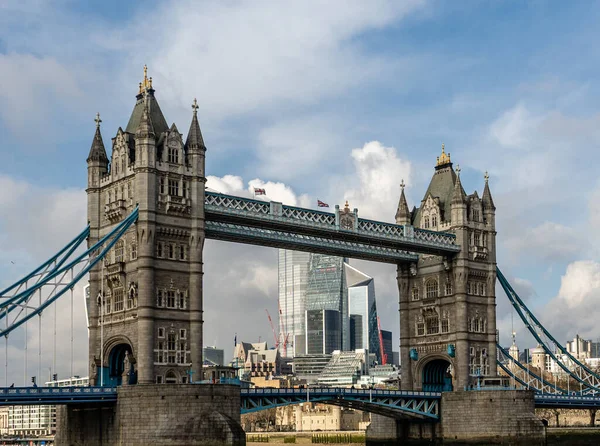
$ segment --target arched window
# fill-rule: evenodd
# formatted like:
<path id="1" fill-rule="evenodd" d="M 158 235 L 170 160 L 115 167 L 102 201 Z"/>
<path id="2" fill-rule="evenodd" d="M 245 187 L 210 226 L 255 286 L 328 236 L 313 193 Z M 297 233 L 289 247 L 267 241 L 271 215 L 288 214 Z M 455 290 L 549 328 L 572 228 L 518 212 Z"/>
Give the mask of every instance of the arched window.
<path id="1" fill-rule="evenodd" d="M 426 284 L 426 297 L 429 298 L 437 298 L 438 296 L 438 283 L 436 279 L 430 279 Z"/>
<path id="2" fill-rule="evenodd" d="M 168 153 L 168 162 L 170 163 L 177 164 L 178 162 L 178 148 L 176 147 L 171 147 L 170 145 Z"/>
<path id="3" fill-rule="evenodd" d="M 437 227 L 437 214 L 436 216 L 435 214 L 431 216 L 431 227 L 433 228 Z"/>
<path id="4" fill-rule="evenodd" d="M 429 216 L 425 216 L 424 219 L 424 228 L 427 229 L 429 228 Z"/>
<path id="5" fill-rule="evenodd" d="M 412 300 L 419 300 L 419 289 L 415 287 L 416 288 L 412 288 Z"/>
<path id="6" fill-rule="evenodd" d="M 175 371 L 170 370 L 166 373 L 165 378 L 165 383 L 168 384 L 173 384 L 177 383 L 177 378 L 174 372 Z"/>

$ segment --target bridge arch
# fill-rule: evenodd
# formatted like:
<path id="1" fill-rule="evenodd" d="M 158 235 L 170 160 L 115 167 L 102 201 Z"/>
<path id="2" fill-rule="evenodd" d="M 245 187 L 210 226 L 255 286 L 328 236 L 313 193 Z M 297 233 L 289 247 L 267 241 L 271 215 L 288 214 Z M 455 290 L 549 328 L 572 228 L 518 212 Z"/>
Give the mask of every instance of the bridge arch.
<path id="1" fill-rule="evenodd" d="M 134 352 L 131 341 L 125 336 L 120 335 L 111 338 L 105 343 L 104 350 L 104 361 L 102 373 L 104 373 L 104 380 L 105 384 L 117 386 L 123 384 L 123 375 L 125 367 L 129 367 L 128 374 L 129 377 L 128 384 L 136 384 L 137 378 L 134 368 Z M 126 355 L 128 358 L 127 364 L 125 364 Z"/>
<path id="2" fill-rule="evenodd" d="M 433 355 L 427 357 L 420 361 L 416 368 L 417 372 L 416 377 L 419 382 L 417 383 L 422 391 L 431 391 L 435 392 L 446 391 L 452 391 L 454 378 L 452 372 L 454 365 L 451 359 L 445 355 Z"/>

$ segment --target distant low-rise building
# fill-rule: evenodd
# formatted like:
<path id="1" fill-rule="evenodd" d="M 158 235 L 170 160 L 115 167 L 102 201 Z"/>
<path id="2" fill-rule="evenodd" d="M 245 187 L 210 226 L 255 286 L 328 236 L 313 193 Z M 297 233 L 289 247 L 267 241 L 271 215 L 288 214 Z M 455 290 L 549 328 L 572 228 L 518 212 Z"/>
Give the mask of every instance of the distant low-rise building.
<path id="1" fill-rule="evenodd" d="M 203 356 L 205 365 L 215 365 L 220 366 L 224 365 L 224 350 L 218 348 L 214 346 L 207 346 L 203 348 Z"/>
<path id="2" fill-rule="evenodd" d="M 292 371 L 282 370 L 284 364 L 279 354 L 279 351 L 275 349 L 267 349 L 267 342 L 251 343 L 242 342 L 237 344 L 234 350 L 234 357 L 230 365 L 239 369 L 241 373 L 249 378 L 262 376 L 263 377 L 278 376 Z"/>

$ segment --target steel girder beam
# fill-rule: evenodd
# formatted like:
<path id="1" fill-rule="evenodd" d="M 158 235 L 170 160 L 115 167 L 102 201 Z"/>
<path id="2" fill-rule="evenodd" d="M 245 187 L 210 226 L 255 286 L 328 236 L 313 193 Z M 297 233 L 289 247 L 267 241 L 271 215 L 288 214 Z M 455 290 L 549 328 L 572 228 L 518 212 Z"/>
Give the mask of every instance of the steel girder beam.
<path id="1" fill-rule="evenodd" d="M 268 229 L 222 222 L 206 221 L 205 226 L 206 238 L 234 242 L 289 249 L 334 255 L 394 264 L 405 262 L 415 262 L 419 259 L 417 255 L 403 251 L 381 246 L 327 238 Z"/>
<path id="2" fill-rule="evenodd" d="M 396 418 L 413 418 L 435 420 L 439 420 L 439 402 L 442 394 L 438 392 L 414 392 L 379 390 L 371 390 L 336 388 L 320 388 L 313 389 L 241 389 L 242 413 L 248 413 L 275 407 L 311 402 L 320 402 L 358 409 Z"/>
<path id="3" fill-rule="evenodd" d="M 41 405 L 95 403 L 104 402 L 116 402 L 117 398 L 117 389 L 114 387 L 20 387 L 18 388 L 0 388 L 0 406 L 15 405 Z"/>
<path id="4" fill-rule="evenodd" d="M 438 232 L 406 226 L 357 218 L 357 227 L 353 230 L 340 229 L 335 214 L 319 211 L 283 205 L 279 203 L 262 201 L 216 193 L 207 192 L 205 198 L 205 220 L 244 226 L 251 226 L 283 232 L 308 235 L 335 240 L 351 241 L 363 244 L 384 246 L 391 249 L 412 251 L 418 253 L 440 255 L 453 255 L 460 251 L 460 247 L 455 244 L 455 234 Z"/>

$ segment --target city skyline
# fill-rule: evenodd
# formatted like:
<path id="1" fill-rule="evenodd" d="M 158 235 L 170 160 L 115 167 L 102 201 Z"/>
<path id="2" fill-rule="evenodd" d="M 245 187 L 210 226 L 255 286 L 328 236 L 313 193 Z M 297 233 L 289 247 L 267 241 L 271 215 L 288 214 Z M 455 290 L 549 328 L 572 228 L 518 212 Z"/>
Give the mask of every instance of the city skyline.
<path id="1" fill-rule="evenodd" d="M 309 28 L 316 6 L 308 3 L 287 8 L 238 3 L 198 5 L 185 3 L 168 8 L 156 2 L 131 2 L 118 8 L 110 1 L 97 5 L 8 0 L 0 8 L 0 76 L 4 86 L 0 94 L 0 135 L 4 162 L 0 174 L 0 202 L 4 211 L 0 219 L 0 283 L 6 285 L 25 275 L 85 226 L 85 160 L 93 137 L 95 113 L 100 111 L 106 147 L 119 126 L 126 126 L 144 64 L 148 65 L 165 116 L 184 130 L 190 118 L 192 99 L 198 97 L 200 121 L 207 146 L 208 188 L 251 197 L 254 186 L 266 189 L 264 198 L 316 209 L 318 198 L 332 206 L 348 200 L 361 217 L 392 222 L 403 179 L 410 209 L 421 202 L 442 142 L 461 169 L 466 192 L 482 188 L 484 171 L 488 171 L 498 213 L 498 263 L 539 317 L 559 339 L 572 339 L 577 330 L 583 337 L 597 339 L 595 303 L 600 299 L 600 240 L 597 235 L 599 185 L 592 160 L 598 146 L 596 69 L 599 61 L 593 45 L 600 7 L 508 3 L 494 6 L 466 2 L 460 6 L 431 1 L 396 2 L 351 3 L 343 11 L 333 5 L 320 6 L 319 22 Z M 271 339 L 264 308 L 277 312 L 277 250 L 209 241 L 206 245 L 205 339 L 231 352 L 233 337 Z M 392 266 L 357 261 L 354 265 L 377 280 L 382 327 L 398 333 L 396 273 Z M 79 297 L 75 303 L 75 373 L 86 374 L 87 350 L 84 304 Z M 9 383 L 37 373 L 34 360 L 23 374 L 22 332 L 11 336 L 11 357 L 17 365 L 10 372 Z M 59 325 L 59 376 L 70 375 L 69 322 Z M 503 293 L 498 289 L 498 324 L 504 345 L 510 338 L 510 310 Z M 164 31 L 143 30 L 137 25 L 148 10 L 164 18 Z M 30 358 L 37 346 L 37 326 L 28 331 Z M 230 64 L 250 54 L 261 55 L 249 64 Z M 520 344 L 531 344 L 522 327 L 517 330 Z M 51 332 L 51 313 L 44 316 L 43 331 Z M 210 30 L 212 39 L 197 39 L 198 30 Z M 60 302 L 57 312 L 69 314 L 69 302 Z M 79 282 L 74 295 L 82 296 L 84 283 Z M 132 36 L 129 45 L 120 44 L 123 35 Z"/>

